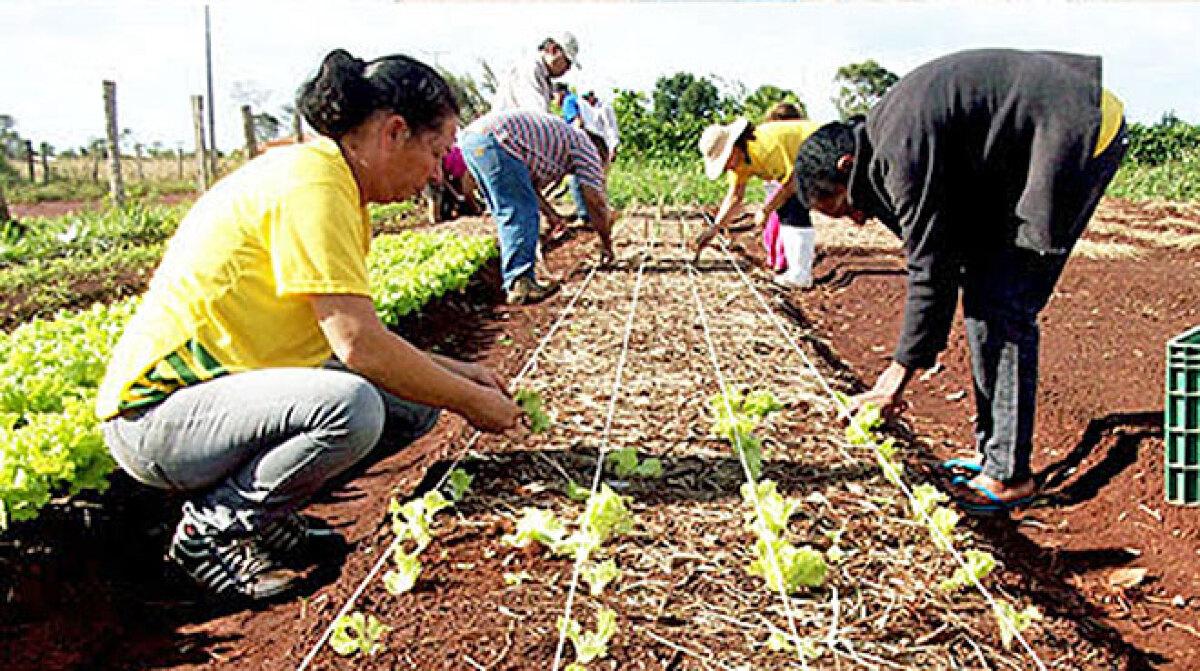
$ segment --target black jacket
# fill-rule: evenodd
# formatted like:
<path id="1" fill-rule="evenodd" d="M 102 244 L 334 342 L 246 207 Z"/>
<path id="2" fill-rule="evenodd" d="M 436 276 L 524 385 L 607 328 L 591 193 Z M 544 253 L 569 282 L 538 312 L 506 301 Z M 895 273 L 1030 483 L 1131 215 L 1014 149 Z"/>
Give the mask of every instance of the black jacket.
<path id="1" fill-rule="evenodd" d="M 977 50 L 957 53 L 927 63 L 902 78 L 880 101 L 856 130 L 857 150 L 849 187 L 850 203 L 883 221 L 904 240 L 909 278 L 903 332 L 894 357 L 900 364 L 928 368 L 945 345 L 956 304 L 960 270 L 971 258 L 1008 245 L 1050 254 L 1065 254 L 1085 223 L 1078 216 L 1092 185 L 1084 170 L 1092 155 L 1100 128 L 1101 68 L 1100 58 L 1062 53 L 1003 50 Z"/>

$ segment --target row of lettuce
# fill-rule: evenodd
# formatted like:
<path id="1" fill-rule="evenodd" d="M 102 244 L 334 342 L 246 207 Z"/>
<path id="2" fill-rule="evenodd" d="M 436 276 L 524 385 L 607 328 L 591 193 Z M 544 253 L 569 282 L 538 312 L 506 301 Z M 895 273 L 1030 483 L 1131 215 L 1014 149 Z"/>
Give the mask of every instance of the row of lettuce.
<path id="1" fill-rule="evenodd" d="M 33 218 L 0 223 L 0 330 L 8 330 L 36 317 L 48 317 L 65 307 L 78 306 L 90 301 L 111 302 L 140 292 L 162 255 L 166 241 L 176 230 L 190 204 L 156 205 L 136 201 L 124 209 L 112 208 L 77 212 L 62 216 Z M 370 206 L 371 218 L 377 230 L 397 231 L 406 227 L 416 209 L 412 202 Z"/>
<path id="2" fill-rule="evenodd" d="M 62 311 L 48 319 L 35 319 L 0 337 L 0 531 L 14 521 L 34 518 L 54 496 L 72 496 L 84 490 L 103 490 L 115 465 L 105 449 L 92 406 L 108 355 L 136 307 L 136 297 L 75 312 Z M 389 325 L 447 293 L 464 290 L 473 274 L 498 252 L 492 237 L 462 236 L 449 232 L 408 231 L 378 237 L 373 244 L 369 267 L 377 313 Z"/>

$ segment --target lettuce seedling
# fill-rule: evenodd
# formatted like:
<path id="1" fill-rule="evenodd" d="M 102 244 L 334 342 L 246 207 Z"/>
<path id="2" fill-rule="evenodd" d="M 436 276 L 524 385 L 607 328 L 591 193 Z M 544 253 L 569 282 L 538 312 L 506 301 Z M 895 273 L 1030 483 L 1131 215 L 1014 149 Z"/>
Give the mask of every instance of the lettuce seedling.
<path id="1" fill-rule="evenodd" d="M 662 465 L 660 460 L 656 458 L 650 458 L 640 461 L 636 449 L 631 447 L 611 451 L 606 458 L 607 462 L 612 464 L 612 471 L 618 478 L 626 479 L 632 476 L 646 478 L 656 478 L 662 476 Z"/>
<path id="2" fill-rule="evenodd" d="M 1006 650 L 1010 649 L 1015 636 L 1029 627 L 1033 621 L 1042 619 L 1042 615 L 1035 606 L 1030 606 L 1019 612 L 1009 602 L 1001 600 L 996 602 L 993 608 L 993 614 L 998 623 L 1002 644 Z"/>
<path id="3" fill-rule="evenodd" d="M 582 576 L 589 586 L 589 591 L 592 596 L 599 596 L 607 585 L 621 577 L 622 572 L 613 559 L 609 559 L 603 562 L 590 565 L 582 571 Z"/>
<path id="4" fill-rule="evenodd" d="M 451 472 L 448 479 L 448 483 L 450 487 L 450 498 L 455 502 L 460 502 L 472 484 L 474 476 L 468 473 L 464 470 L 456 467 Z"/>
<path id="5" fill-rule="evenodd" d="M 529 427 L 531 432 L 537 434 L 545 432 L 552 424 L 550 417 L 544 410 L 542 397 L 537 391 L 529 389 L 519 389 L 514 395 L 514 400 L 518 403 L 529 418 Z"/>
<path id="6" fill-rule="evenodd" d="M 372 615 L 366 617 L 361 611 L 341 616 L 336 622 L 328 644 L 341 656 L 351 656 L 361 652 L 371 656 L 383 651 L 385 647 L 382 639 L 392 628 L 381 623 Z"/>
<path id="7" fill-rule="evenodd" d="M 401 547 L 397 546 L 393 554 L 393 560 L 396 566 L 396 570 L 389 570 L 383 577 L 384 586 L 391 595 L 398 595 L 410 591 L 414 586 L 422 570 L 422 566 L 417 552 L 411 553 L 404 552 Z"/>
<path id="8" fill-rule="evenodd" d="M 771 480 L 765 480 L 757 484 L 758 501 L 762 512 L 762 523 L 771 536 L 779 536 L 787 526 L 790 518 L 800 507 L 800 502 L 792 499 L 787 499 L 778 493 L 776 483 Z M 754 505 L 754 499 L 749 483 L 741 485 L 741 493 L 744 503 L 752 509 L 752 515 L 757 515 Z"/>
<path id="9" fill-rule="evenodd" d="M 997 562 L 991 553 L 970 549 L 964 552 L 965 567 L 959 566 L 951 577 L 942 581 L 938 586 L 943 592 L 954 592 L 982 580 L 993 571 Z"/>
<path id="10" fill-rule="evenodd" d="M 597 627 L 595 632 L 584 632 L 579 623 L 573 620 L 567 621 L 560 617 L 557 624 L 562 629 L 575 648 L 578 664 L 586 664 L 596 659 L 608 656 L 608 645 L 616 632 L 616 612 L 608 608 L 600 607 L 597 616 Z"/>
<path id="11" fill-rule="evenodd" d="M 750 563 L 747 570 L 750 575 L 762 576 L 772 590 L 780 590 L 779 577 L 783 580 L 783 590 L 788 594 L 794 593 L 801 587 L 818 587 L 824 583 L 828 568 L 821 553 L 809 547 L 796 548 L 785 540 L 777 538 L 771 539 L 759 538 L 754 547 L 756 559 Z M 775 570 L 775 563 L 770 559 L 773 553 L 782 575 L 778 575 Z"/>
<path id="12" fill-rule="evenodd" d="M 504 535 L 501 540 L 507 545 L 520 548 L 526 547 L 531 542 L 538 542 L 552 548 L 557 547 L 563 540 L 567 533 L 564 525 L 557 519 L 552 511 L 526 507 L 523 511 L 522 518 L 517 521 L 515 533 Z"/>

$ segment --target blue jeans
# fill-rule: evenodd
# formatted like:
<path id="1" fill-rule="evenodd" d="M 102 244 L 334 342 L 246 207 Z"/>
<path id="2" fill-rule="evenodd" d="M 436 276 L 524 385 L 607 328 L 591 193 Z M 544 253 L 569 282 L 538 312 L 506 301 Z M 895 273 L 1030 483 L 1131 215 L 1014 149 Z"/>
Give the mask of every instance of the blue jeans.
<path id="1" fill-rule="evenodd" d="M 458 135 L 458 143 L 462 150 L 465 163 L 479 185 L 497 225 L 501 252 L 501 268 L 504 286 L 508 290 L 517 279 L 527 276 L 533 278 L 539 231 L 539 202 L 527 166 L 507 151 L 491 135 L 465 132 Z"/>
<path id="2" fill-rule="evenodd" d="M 588 223 L 590 219 L 584 198 L 580 182 L 576 176 L 572 174 L 567 178 L 573 200 L 575 204 L 576 213 L 580 221 Z"/>
<path id="3" fill-rule="evenodd" d="M 322 490 L 329 481 L 394 452 L 429 431 L 437 420 L 438 410 L 394 397 L 336 363 L 327 368 L 276 368 L 231 374 L 177 390 L 158 404 L 108 420 L 101 425 L 107 447 L 122 468 L 135 479 L 151 487 L 189 493 L 199 515 L 219 530 L 238 526 L 252 530 L 303 506 L 312 496 Z"/>

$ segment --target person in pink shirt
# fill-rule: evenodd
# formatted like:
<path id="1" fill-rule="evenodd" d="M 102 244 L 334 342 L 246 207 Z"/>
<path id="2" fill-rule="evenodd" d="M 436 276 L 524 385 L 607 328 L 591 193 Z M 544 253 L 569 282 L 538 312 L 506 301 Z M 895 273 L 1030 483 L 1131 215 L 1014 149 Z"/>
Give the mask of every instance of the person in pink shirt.
<path id="1" fill-rule="evenodd" d="M 452 220 L 460 216 L 472 216 L 482 214 L 483 209 L 476 197 L 476 184 L 468 170 L 460 148 L 455 144 L 442 159 L 440 180 L 429 185 L 426 192 L 430 207 L 429 211 L 430 223 L 436 223 Z"/>
<path id="2" fill-rule="evenodd" d="M 776 272 L 783 272 L 787 270 L 787 261 L 782 240 L 779 235 L 780 223 L 779 215 L 776 211 L 772 211 L 764 227 L 763 238 L 764 247 L 766 252 L 766 266 Z M 775 104 L 766 114 L 763 122 L 786 120 L 803 119 L 804 116 L 796 105 L 790 102 L 784 101 Z M 767 187 L 766 200 L 769 202 L 782 185 L 772 181 Z"/>

